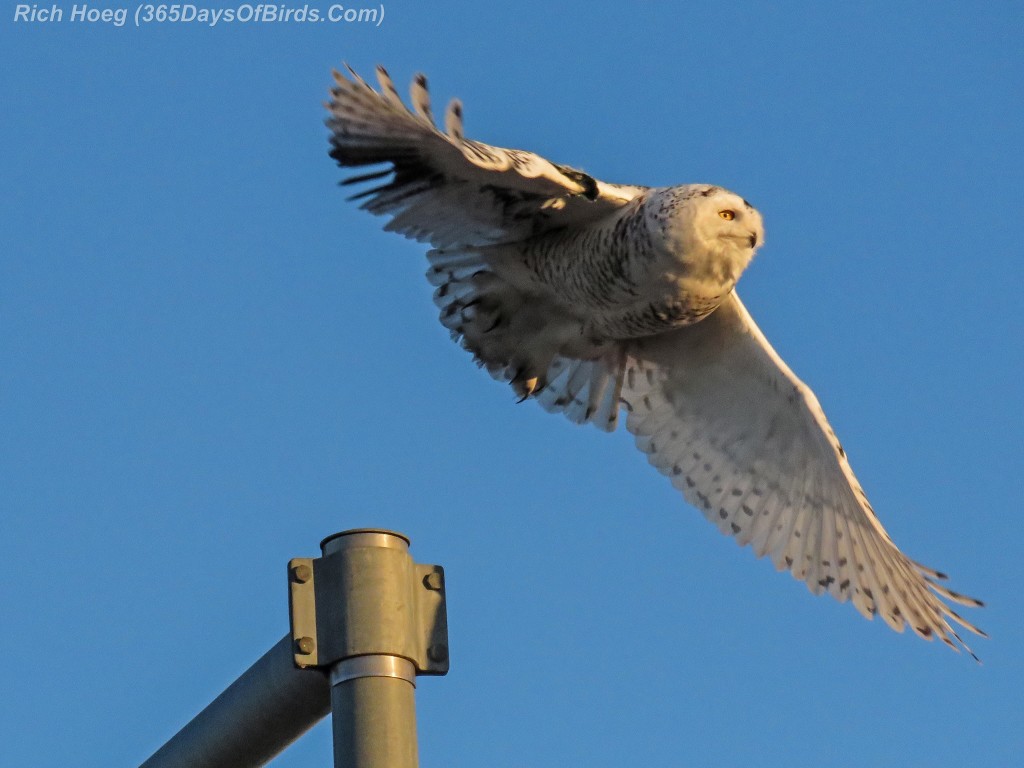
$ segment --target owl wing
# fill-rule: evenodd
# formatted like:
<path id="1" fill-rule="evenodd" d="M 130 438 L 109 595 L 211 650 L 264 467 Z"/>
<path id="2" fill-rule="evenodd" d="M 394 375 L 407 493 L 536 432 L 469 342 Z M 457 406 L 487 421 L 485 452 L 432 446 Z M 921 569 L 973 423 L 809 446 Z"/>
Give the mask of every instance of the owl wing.
<path id="1" fill-rule="evenodd" d="M 393 216 L 385 228 L 442 249 L 476 247 L 523 239 L 551 228 L 582 224 L 609 214 L 642 192 L 644 188 L 603 183 L 578 170 L 552 163 L 531 152 L 491 146 L 464 138 L 461 103 L 453 100 L 446 112 L 444 134 L 434 126 L 425 76 L 417 75 L 411 84 L 412 111 L 403 104 L 387 71 L 378 66 L 379 93 L 349 68 L 350 78 L 336 72 L 330 104 L 331 156 L 342 166 L 369 166 L 388 163 L 391 167 L 351 178 L 342 183 L 348 184 L 388 179 L 382 184 L 359 193 L 352 199 L 366 199 L 361 206 L 372 213 Z"/>
<path id="2" fill-rule="evenodd" d="M 779 570 L 786 569 L 818 595 L 826 591 L 841 602 L 849 600 L 869 619 L 877 613 L 897 632 L 909 625 L 918 635 L 968 649 L 955 630 L 956 624 L 983 635 L 939 598 L 963 605 L 980 606 L 980 601 L 957 594 L 937 582 L 946 577 L 909 559 L 898 549 L 880 523 L 852 471 L 846 455 L 812 391 L 795 376 L 769 344 L 734 292 L 711 316 L 697 324 L 634 342 L 628 348 L 621 397 L 627 412 L 627 427 L 649 459 L 705 516 L 742 545 L 752 545 L 757 556 L 769 555 Z"/>

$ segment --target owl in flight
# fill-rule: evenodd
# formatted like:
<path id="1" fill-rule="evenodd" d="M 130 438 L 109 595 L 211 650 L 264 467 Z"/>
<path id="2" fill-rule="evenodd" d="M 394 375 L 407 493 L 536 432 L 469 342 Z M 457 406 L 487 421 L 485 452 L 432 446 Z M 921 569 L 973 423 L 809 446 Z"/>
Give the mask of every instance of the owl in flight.
<path id="1" fill-rule="evenodd" d="M 534 399 L 545 409 L 611 432 L 622 412 L 641 452 L 720 530 L 805 582 L 814 594 L 828 593 L 871 619 L 876 613 L 897 632 L 909 625 L 918 635 L 970 651 L 957 633 L 958 625 L 984 635 L 946 603 L 980 607 L 981 602 L 943 587 L 945 576 L 906 557 L 891 540 L 867 500 L 813 392 L 795 376 L 770 345 L 737 296 L 734 285 L 764 240 L 762 217 L 745 199 L 720 187 L 700 183 L 661 188 L 609 184 L 526 151 L 495 147 L 464 138 L 461 103 L 454 101 L 446 108 L 444 133 L 435 128 L 425 77 L 417 74 L 411 85 L 411 110 L 404 105 L 385 69 L 377 68 L 378 91 L 349 69 L 349 77 L 336 73 L 330 104 L 331 155 L 341 166 L 387 166 L 346 180 L 343 184 L 380 183 L 353 196 L 368 212 L 391 217 L 384 229 L 430 244 L 428 274 L 442 323 L 493 377 L 507 381 L 522 399 Z"/>

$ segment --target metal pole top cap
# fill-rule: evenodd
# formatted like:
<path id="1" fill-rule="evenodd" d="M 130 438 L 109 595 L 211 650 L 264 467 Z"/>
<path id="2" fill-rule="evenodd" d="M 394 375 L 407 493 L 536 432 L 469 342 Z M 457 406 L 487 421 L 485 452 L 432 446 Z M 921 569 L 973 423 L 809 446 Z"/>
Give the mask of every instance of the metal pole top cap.
<path id="1" fill-rule="evenodd" d="M 354 547 L 381 547 L 397 549 L 407 551 L 411 540 L 402 533 L 380 528 L 358 528 L 339 532 L 325 538 L 320 544 L 323 555 L 332 554 L 341 550 Z"/>

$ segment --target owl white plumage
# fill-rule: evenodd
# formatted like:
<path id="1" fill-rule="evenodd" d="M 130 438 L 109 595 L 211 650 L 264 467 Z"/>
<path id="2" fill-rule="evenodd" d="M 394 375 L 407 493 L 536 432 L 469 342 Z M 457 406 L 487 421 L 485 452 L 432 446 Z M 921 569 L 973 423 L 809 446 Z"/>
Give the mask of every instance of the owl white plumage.
<path id="1" fill-rule="evenodd" d="M 684 496 L 723 532 L 806 583 L 814 594 L 828 593 L 871 619 L 876 613 L 897 632 L 909 625 L 918 635 L 970 651 L 956 632 L 957 625 L 984 635 L 947 604 L 982 605 L 939 584 L 946 576 L 907 558 L 890 539 L 867 500 L 815 396 L 782 361 L 759 330 L 733 288 L 764 238 L 761 216 L 747 201 L 724 189 L 706 184 L 659 188 L 608 184 L 528 152 L 489 146 L 463 137 L 461 104 L 454 100 L 446 112 L 444 134 L 434 126 L 425 77 L 417 74 L 411 86 L 412 111 L 405 107 L 385 69 L 378 67 L 379 92 L 350 70 L 350 78 L 336 73 L 330 104 L 331 154 L 342 166 L 387 165 L 385 169 L 348 179 L 343 183 L 385 182 L 354 196 L 367 211 L 392 217 L 384 228 L 430 244 L 428 275 L 444 326 L 495 377 L 509 382 L 523 399 L 530 398 L 574 421 L 614 430 L 621 408 L 639 447 Z"/>

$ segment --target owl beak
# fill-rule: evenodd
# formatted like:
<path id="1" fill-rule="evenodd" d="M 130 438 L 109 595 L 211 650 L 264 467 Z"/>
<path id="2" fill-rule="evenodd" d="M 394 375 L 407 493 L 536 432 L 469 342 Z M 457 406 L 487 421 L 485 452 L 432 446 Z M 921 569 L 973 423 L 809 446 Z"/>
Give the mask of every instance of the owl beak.
<path id="1" fill-rule="evenodd" d="M 757 247 L 760 239 L 757 231 L 746 231 L 748 232 L 735 231 L 722 236 L 737 242 L 742 243 L 752 249 Z"/>

